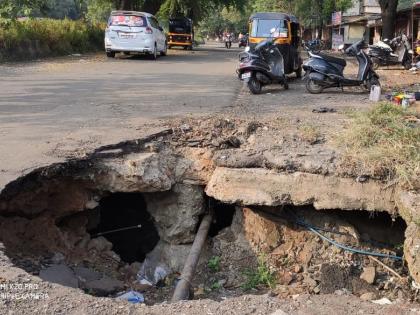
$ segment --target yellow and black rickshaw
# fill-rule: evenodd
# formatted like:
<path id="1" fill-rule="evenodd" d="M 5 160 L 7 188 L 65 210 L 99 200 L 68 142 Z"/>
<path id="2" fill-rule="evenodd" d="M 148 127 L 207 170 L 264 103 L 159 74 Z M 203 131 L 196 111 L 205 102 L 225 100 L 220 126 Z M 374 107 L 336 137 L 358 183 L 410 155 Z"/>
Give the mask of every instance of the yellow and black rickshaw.
<path id="1" fill-rule="evenodd" d="M 271 31 L 273 28 L 279 31 L 275 35 L 276 39 L 275 42 L 283 56 L 284 60 L 284 68 L 286 75 L 295 72 L 298 78 L 302 76 L 302 60 L 299 53 L 300 35 L 300 24 L 295 16 L 283 13 L 254 13 L 249 19 L 249 45 L 252 47 L 256 46 L 258 43 L 272 36 Z"/>
<path id="2" fill-rule="evenodd" d="M 182 47 L 186 49 L 192 50 L 193 47 L 194 37 L 193 23 L 192 20 L 186 17 L 180 17 L 176 18 L 169 18 L 169 31 L 167 35 L 168 48 L 170 49 L 175 46 Z"/>

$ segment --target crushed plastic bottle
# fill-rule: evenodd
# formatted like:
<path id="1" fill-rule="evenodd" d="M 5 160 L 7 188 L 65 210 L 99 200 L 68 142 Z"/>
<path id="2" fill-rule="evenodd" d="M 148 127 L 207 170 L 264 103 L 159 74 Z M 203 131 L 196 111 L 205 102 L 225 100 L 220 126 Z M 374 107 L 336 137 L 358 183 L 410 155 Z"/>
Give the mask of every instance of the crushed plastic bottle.
<path id="1" fill-rule="evenodd" d="M 116 297 L 116 299 L 123 300 L 125 300 L 131 303 L 136 304 L 140 303 L 144 303 L 145 300 L 143 294 L 140 293 L 136 291 L 131 290 L 123 294 Z"/>

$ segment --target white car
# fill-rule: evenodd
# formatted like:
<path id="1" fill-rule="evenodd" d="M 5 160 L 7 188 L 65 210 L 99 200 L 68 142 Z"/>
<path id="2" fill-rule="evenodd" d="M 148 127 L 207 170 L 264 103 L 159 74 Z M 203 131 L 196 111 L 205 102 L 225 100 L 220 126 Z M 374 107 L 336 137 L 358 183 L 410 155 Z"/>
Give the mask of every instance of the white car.
<path id="1" fill-rule="evenodd" d="M 163 29 L 159 24 L 158 20 L 151 14 L 142 12 L 130 11 L 113 11 L 110 16 L 105 33 L 105 49 L 108 57 L 115 57 L 116 52 L 133 53 L 142 53 L 150 55 L 153 59 L 157 59 L 158 54 L 162 55 L 166 55 L 167 51 L 167 41 Z"/>

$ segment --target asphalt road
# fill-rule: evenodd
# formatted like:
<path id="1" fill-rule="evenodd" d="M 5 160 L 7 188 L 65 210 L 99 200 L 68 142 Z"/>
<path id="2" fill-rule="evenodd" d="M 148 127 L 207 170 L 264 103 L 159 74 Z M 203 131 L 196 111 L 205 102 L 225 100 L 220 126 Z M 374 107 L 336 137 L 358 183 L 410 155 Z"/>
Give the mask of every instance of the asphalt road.
<path id="1" fill-rule="evenodd" d="M 175 49 L 169 51 L 168 56 L 153 61 L 143 56 L 122 56 L 115 59 L 107 59 L 102 53 L 93 55 L 73 56 L 29 62 L 4 64 L 0 65 L 0 190 L 8 182 L 35 168 L 62 160 L 68 152 L 84 147 L 93 147 L 125 140 L 138 138 L 161 128 L 160 119 L 171 117 L 221 112 L 231 105 L 239 92 L 240 84 L 235 76 L 238 49 L 226 50 L 219 45 L 214 44 L 204 46 L 192 52 Z"/>

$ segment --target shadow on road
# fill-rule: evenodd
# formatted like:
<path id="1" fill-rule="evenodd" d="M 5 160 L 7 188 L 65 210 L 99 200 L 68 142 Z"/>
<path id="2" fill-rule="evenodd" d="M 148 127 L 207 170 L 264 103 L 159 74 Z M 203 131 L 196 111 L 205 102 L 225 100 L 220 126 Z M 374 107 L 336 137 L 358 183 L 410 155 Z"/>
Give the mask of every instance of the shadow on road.
<path id="1" fill-rule="evenodd" d="M 140 54 L 130 55 L 118 54 L 116 58 L 111 60 L 139 61 L 156 62 L 163 63 L 161 62 L 172 63 L 188 63 L 192 61 L 202 63 L 220 63 L 228 61 L 232 61 L 232 59 L 237 59 L 238 54 L 242 51 L 242 49 L 236 48 L 227 49 L 223 47 L 212 46 L 210 47 L 200 47 L 196 48 L 192 51 L 187 51 L 182 49 L 174 48 L 168 51 L 167 56 L 159 56 L 157 60 L 151 60 L 150 56 Z"/>

